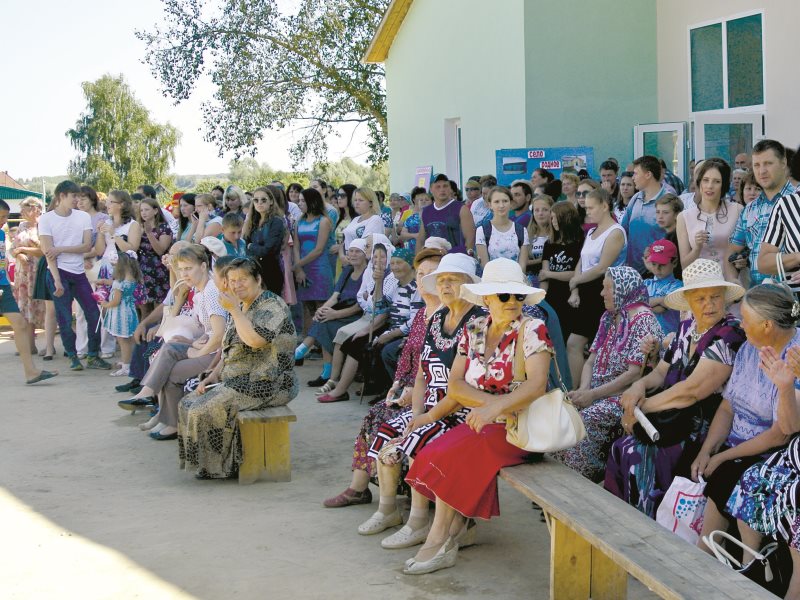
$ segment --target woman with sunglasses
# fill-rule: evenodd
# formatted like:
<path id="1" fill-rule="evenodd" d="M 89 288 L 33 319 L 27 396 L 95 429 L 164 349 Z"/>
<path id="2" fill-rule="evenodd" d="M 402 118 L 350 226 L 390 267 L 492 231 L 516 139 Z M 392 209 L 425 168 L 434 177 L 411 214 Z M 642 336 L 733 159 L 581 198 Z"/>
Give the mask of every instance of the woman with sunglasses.
<path id="1" fill-rule="evenodd" d="M 224 276 L 228 289 L 219 292 L 219 303 L 230 315 L 222 341 L 222 357 L 212 372 L 202 380 L 196 390 L 182 399 L 178 409 L 178 436 L 180 467 L 194 472 L 198 479 L 214 479 L 236 477 L 242 458 L 240 435 L 236 417 L 240 411 L 285 405 L 298 394 L 298 383 L 293 368 L 294 328 L 288 307 L 280 297 L 262 287 L 260 266 L 250 258 L 235 258 L 227 265 Z"/>
<path id="2" fill-rule="evenodd" d="M 583 218 L 583 222 L 582 227 L 585 234 L 590 230 L 595 228 L 597 224 L 590 221 L 589 217 L 586 213 L 586 197 L 590 192 L 599 188 L 600 184 L 593 180 L 589 179 L 584 179 L 578 186 L 575 196 L 580 207 L 579 212 L 582 208 Z"/>
<path id="3" fill-rule="evenodd" d="M 337 260 L 341 248 L 344 241 L 344 230 L 357 215 L 353 203 L 352 199 L 356 186 L 352 184 L 347 183 L 342 185 L 334 195 L 334 201 L 338 209 L 338 218 L 334 230 L 335 238 L 335 242 L 329 249 L 329 253 L 335 256 L 334 260 L 337 266 L 337 274 L 341 272 L 343 264 Z"/>
<path id="4" fill-rule="evenodd" d="M 281 268 L 281 252 L 286 230 L 286 224 L 278 204 L 270 191 L 266 186 L 255 189 L 253 200 L 249 210 L 248 218 L 244 226 L 243 235 L 247 243 L 247 254 L 256 261 L 260 270 L 261 280 L 265 287 L 276 295 L 280 295 L 284 286 L 284 277 Z"/>

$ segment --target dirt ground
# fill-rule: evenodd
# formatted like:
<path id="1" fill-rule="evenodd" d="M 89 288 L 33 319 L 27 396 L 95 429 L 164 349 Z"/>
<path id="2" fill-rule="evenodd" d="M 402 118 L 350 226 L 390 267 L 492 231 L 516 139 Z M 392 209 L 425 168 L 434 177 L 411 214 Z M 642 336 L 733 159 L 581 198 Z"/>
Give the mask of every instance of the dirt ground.
<path id="1" fill-rule="evenodd" d="M 154 442 L 136 427 L 148 417 L 146 413 L 129 414 L 115 405 L 127 396 L 112 389 L 120 380 L 100 371 L 69 372 L 64 357 L 48 363 L 62 375 L 38 386 L 26 386 L 7 331 L 0 334 L 0 592 L 2 598 L 297 598 L 375 598 L 387 599 L 480 598 L 548 598 L 549 534 L 528 501 L 501 482 L 501 517 L 479 525 L 478 544 L 461 552 L 456 567 L 427 576 L 403 576 L 402 565 L 416 550 L 384 550 L 380 546 L 381 535 L 362 537 L 355 530 L 377 507 L 377 490 L 373 505 L 325 510 L 320 502 L 347 487 L 353 438 L 367 409 L 356 400 L 330 405 L 319 405 L 305 382 L 317 376 L 321 363 L 309 360 L 298 372 L 302 392 L 290 405 L 299 418 L 292 426 L 292 482 L 240 486 L 234 481 L 200 481 L 177 468 L 177 442 Z"/>

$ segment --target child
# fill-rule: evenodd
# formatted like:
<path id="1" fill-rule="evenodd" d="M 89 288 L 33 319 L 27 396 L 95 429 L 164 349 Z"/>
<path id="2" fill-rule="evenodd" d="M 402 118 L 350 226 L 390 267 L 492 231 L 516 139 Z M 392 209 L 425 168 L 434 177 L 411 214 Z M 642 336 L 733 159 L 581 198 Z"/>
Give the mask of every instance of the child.
<path id="1" fill-rule="evenodd" d="M 667 308 L 663 302 L 665 296 L 683 286 L 682 282 L 674 277 L 674 269 L 677 262 L 677 246 L 672 242 L 666 239 L 654 241 L 645 251 L 644 256 L 645 267 L 653 274 L 653 278 L 644 280 L 650 299 L 650 305 L 665 335 L 677 332 L 680 320 L 680 312 Z"/>
<path id="2" fill-rule="evenodd" d="M 128 376 L 133 347 L 133 334 L 139 322 L 138 316 L 135 306 L 134 292 L 141 281 L 142 277 L 135 251 L 129 251 L 124 253 L 119 253 L 113 273 L 113 280 L 109 300 L 100 302 L 101 307 L 105 312 L 103 326 L 110 334 L 116 337 L 121 349 L 121 358 L 120 369 L 112 372 L 111 376 Z"/>
<path id="3" fill-rule="evenodd" d="M 665 232 L 664 239 L 668 240 L 677 247 L 678 242 L 676 232 L 677 216 L 683 211 L 684 207 L 682 201 L 672 193 L 667 193 L 656 200 L 656 222 Z M 677 259 L 674 272 L 676 279 L 682 279 L 682 267 Z"/>
<path id="4" fill-rule="evenodd" d="M 233 212 L 229 212 L 222 218 L 222 233 L 217 237 L 224 243 L 228 256 L 237 257 L 246 257 L 246 242 L 241 238 L 244 221 L 238 213 Z"/>

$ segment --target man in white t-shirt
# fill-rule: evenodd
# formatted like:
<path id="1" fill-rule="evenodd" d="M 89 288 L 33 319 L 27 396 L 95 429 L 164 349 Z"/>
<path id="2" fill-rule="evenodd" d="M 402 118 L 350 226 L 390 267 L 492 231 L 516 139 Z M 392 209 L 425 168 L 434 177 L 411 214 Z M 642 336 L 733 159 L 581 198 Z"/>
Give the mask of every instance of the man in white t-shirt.
<path id="1" fill-rule="evenodd" d="M 98 327 L 99 315 L 98 305 L 92 296 L 92 288 L 86 276 L 84 266 L 84 254 L 90 251 L 92 246 L 91 239 L 92 228 L 91 219 L 87 213 L 72 208 L 80 192 L 79 186 L 71 181 L 63 181 L 56 188 L 53 199 L 54 208 L 40 217 L 38 227 L 42 250 L 46 256 L 48 268 L 47 284 L 53 297 L 62 343 L 71 363 L 70 368 L 74 371 L 84 370 L 76 354 L 76 337 L 72 327 L 72 304 L 75 299 L 84 312 L 88 330 L 88 354 L 87 367 L 93 369 L 110 369 L 111 365 L 99 357 L 101 334 Z"/>

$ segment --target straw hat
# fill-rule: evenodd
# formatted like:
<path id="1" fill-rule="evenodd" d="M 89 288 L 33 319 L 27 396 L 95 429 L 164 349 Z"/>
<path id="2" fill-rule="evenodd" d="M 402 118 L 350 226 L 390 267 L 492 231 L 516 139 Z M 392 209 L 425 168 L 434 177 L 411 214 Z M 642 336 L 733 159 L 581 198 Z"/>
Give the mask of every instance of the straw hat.
<path id="1" fill-rule="evenodd" d="M 538 303 L 545 298 L 546 291 L 528 285 L 519 263 L 506 258 L 497 258 L 487 263 L 484 269 L 481 283 L 464 284 L 461 289 L 461 298 L 478 305 L 485 306 L 484 296 L 506 293 L 515 294 L 526 294 L 524 303 L 531 305 Z"/>
<path id="2" fill-rule="evenodd" d="M 685 292 L 689 290 L 717 287 L 725 288 L 725 304 L 729 304 L 741 298 L 745 292 L 744 288 L 737 284 L 725 281 L 720 264 L 715 261 L 707 259 L 697 259 L 683 270 L 683 278 L 684 286 L 666 296 L 664 302 L 669 308 L 682 311 L 691 310 L 685 296 Z"/>
<path id="3" fill-rule="evenodd" d="M 432 294 L 436 294 L 436 279 L 438 275 L 446 273 L 460 273 L 468 276 L 473 282 L 477 283 L 482 280 L 476 274 L 476 260 L 465 254 L 460 253 L 446 254 L 440 262 L 436 270 L 422 278 L 422 284 L 425 291 Z"/>

